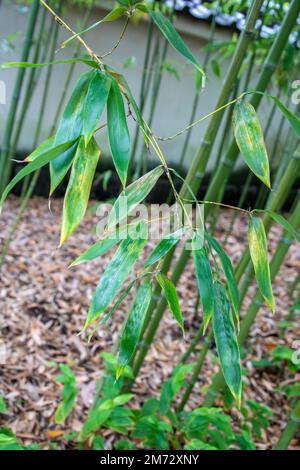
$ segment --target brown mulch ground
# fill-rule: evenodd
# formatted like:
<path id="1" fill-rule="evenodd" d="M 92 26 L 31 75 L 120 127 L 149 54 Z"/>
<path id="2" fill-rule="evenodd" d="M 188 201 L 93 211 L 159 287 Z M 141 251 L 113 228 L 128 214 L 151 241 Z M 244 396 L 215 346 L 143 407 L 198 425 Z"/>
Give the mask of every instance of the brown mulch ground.
<path id="1" fill-rule="evenodd" d="M 10 426 L 21 438 L 46 441 L 58 428 L 52 420 L 61 392 L 60 386 L 52 380 L 59 374 L 55 363 L 63 362 L 71 365 L 77 377 L 80 390 L 80 398 L 76 409 L 69 421 L 69 428 L 79 431 L 92 400 L 96 382 L 101 376 L 103 364 L 99 354 L 104 351 L 111 351 L 116 342 L 131 296 L 122 304 L 109 327 L 98 331 L 91 343 L 77 333 L 82 329 L 90 299 L 108 258 L 99 260 L 68 270 L 69 263 L 95 241 L 96 237 L 92 229 L 96 221 L 91 211 L 87 215 L 84 223 L 70 238 L 62 249 L 57 250 L 62 202 L 58 200 L 53 201 L 51 214 L 45 199 L 34 198 L 12 243 L 1 275 L 0 292 L 0 312 L 1 334 L 9 353 L 6 366 L 0 366 L 0 391 L 8 403 L 8 412 L 0 417 L 1 425 Z M 258 448 L 264 449 L 272 447 L 287 419 L 289 407 L 283 395 L 275 390 L 280 384 L 298 382 L 300 378 L 286 369 L 278 371 L 254 368 L 251 361 L 270 357 L 270 350 L 278 344 L 290 345 L 300 337 L 300 327 L 286 333 L 285 339 L 280 338 L 277 323 L 284 318 L 292 301 L 288 295 L 288 289 L 300 268 L 300 254 L 299 249 L 294 243 L 273 286 L 278 310 L 274 318 L 266 308 L 261 309 L 247 344 L 247 355 L 243 363 L 248 371 L 245 395 L 270 407 L 274 413 L 270 426 L 258 444 Z M 159 395 L 162 382 L 169 377 L 173 367 L 179 360 L 199 324 L 199 318 L 195 317 L 196 284 L 193 269 L 189 263 L 178 289 L 187 329 L 186 344 L 170 314 L 165 314 L 154 343 L 135 386 L 136 401 L 141 402 L 151 395 Z M 189 402 L 191 408 L 200 406 L 205 388 L 218 368 L 213 349 L 206 359 L 204 369 Z M 238 261 L 243 251 L 247 238 L 247 225 L 244 217 L 238 217 L 234 232 L 238 236 L 230 236 L 226 248 L 234 263 Z M 2 244 L 16 216 L 19 200 L 11 198 L 6 205 L 0 220 L 0 244 Z M 232 211 L 224 210 L 218 223 L 217 237 L 221 242 L 231 221 Z M 274 226 L 269 236 L 269 246 L 273 253 L 282 230 Z M 245 302 L 242 315 L 250 303 L 256 288 L 254 283 Z M 294 439 L 292 448 L 300 449 L 299 434 L 298 439 Z M 108 442 L 114 438 L 108 430 L 106 437 Z M 148 251 L 154 243 L 149 243 Z"/>

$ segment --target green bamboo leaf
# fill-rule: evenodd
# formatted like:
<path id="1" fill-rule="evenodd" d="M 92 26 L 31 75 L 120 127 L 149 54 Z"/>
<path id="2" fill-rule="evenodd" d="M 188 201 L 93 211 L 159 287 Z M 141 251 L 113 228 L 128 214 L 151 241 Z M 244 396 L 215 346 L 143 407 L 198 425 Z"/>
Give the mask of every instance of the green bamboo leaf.
<path id="1" fill-rule="evenodd" d="M 157 181 L 163 172 L 163 168 L 159 166 L 149 172 L 130 185 L 124 190 L 122 192 L 116 201 L 109 215 L 107 225 L 107 229 L 109 230 L 119 223 L 141 202 L 146 198 L 151 191 L 155 185 Z"/>
<path id="2" fill-rule="evenodd" d="M 275 301 L 273 296 L 270 273 L 268 258 L 267 239 L 264 226 L 262 220 L 257 217 L 251 217 L 250 219 L 248 232 L 249 246 L 250 253 L 256 276 L 259 289 L 267 304 L 274 314 L 275 308 Z"/>
<path id="3" fill-rule="evenodd" d="M 51 65 L 67 64 L 72 63 L 79 63 L 77 62 L 83 63 L 93 68 L 95 68 L 99 69 L 99 66 L 96 61 L 91 60 L 83 58 L 71 58 L 73 59 L 69 59 L 54 61 L 46 63 L 41 63 L 19 62 L 7 62 L 3 64 L 2 64 L 1 68 L 5 69 L 16 68 L 38 68 L 47 67 Z"/>
<path id="4" fill-rule="evenodd" d="M 78 139 L 73 146 L 68 149 L 56 158 L 50 163 L 50 197 L 64 178 L 68 172 L 71 166 L 76 154 L 78 146 Z"/>
<path id="5" fill-rule="evenodd" d="M 15 185 L 25 177 L 35 171 L 39 169 L 47 164 L 74 145 L 74 139 L 73 141 L 64 143 L 52 148 L 39 156 L 41 157 L 32 161 L 21 170 L 19 172 L 10 182 L 5 189 L 1 197 L 0 204 L 0 212 L 4 202 L 6 198 Z"/>
<path id="6" fill-rule="evenodd" d="M 116 374 L 117 381 L 119 379 L 124 369 L 129 363 L 134 353 L 139 342 L 145 318 L 151 300 L 152 288 L 151 282 L 143 283 L 138 290 L 137 294 L 130 311 L 121 335 L 119 356 L 118 357 L 118 366 Z"/>
<path id="7" fill-rule="evenodd" d="M 76 141 L 73 146 L 69 148 L 50 163 L 50 180 L 51 178 L 50 195 L 51 195 L 67 173 L 71 166 L 73 160 L 75 156 L 78 144 L 78 141 Z M 46 140 L 25 159 L 27 161 L 33 161 L 41 156 L 45 152 L 49 150 L 54 147 L 55 139 L 54 135 Z"/>
<path id="8" fill-rule="evenodd" d="M 117 7 L 110 11 L 102 20 L 98 21 L 89 27 L 72 36 L 62 43 L 61 48 L 65 47 L 73 41 L 74 39 L 79 37 L 94 29 L 96 27 L 103 23 L 117 20 L 118 19 L 122 16 L 123 16 L 127 9 L 126 7 Z"/>
<path id="9" fill-rule="evenodd" d="M 38 158 L 47 151 L 51 150 L 53 148 L 54 142 L 55 137 L 53 136 L 44 141 L 28 156 L 25 159 L 26 162 L 30 162 L 33 161 Z"/>
<path id="10" fill-rule="evenodd" d="M 90 142 L 86 148 L 83 136 L 79 142 L 77 151 L 74 160 L 68 186 L 64 200 L 62 224 L 60 244 L 60 247 L 80 223 L 85 214 L 89 199 L 90 192 L 96 168 L 100 155 L 100 151 L 94 137 Z"/>
<path id="11" fill-rule="evenodd" d="M 213 276 L 207 252 L 205 246 L 199 249 L 195 243 L 195 236 L 192 241 L 192 247 L 194 258 L 194 263 L 198 286 L 198 288 L 203 308 L 204 333 L 208 325 L 213 314 L 214 306 L 214 299 L 212 294 L 213 290 Z"/>
<path id="12" fill-rule="evenodd" d="M 66 141 L 76 139 L 83 135 L 83 125 L 84 121 L 83 116 L 86 105 L 87 106 L 86 102 L 89 88 L 92 81 L 99 72 L 94 70 L 82 74 L 77 82 L 70 98 L 65 108 L 56 133 L 55 140 L 56 145 Z"/>
<path id="13" fill-rule="evenodd" d="M 90 81 L 85 100 L 83 108 L 83 113 L 82 117 L 83 121 L 83 134 L 85 138 L 85 145 L 87 145 L 92 137 L 98 125 L 99 121 L 107 102 L 111 84 L 111 80 L 109 76 L 105 73 L 98 71 L 94 71 L 92 79 Z"/>
<path id="14" fill-rule="evenodd" d="M 228 387 L 240 407 L 242 386 L 240 356 L 238 343 L 231 312 L 230 302 L 228 300 L 224 286 L 218 282 L 215 282 L 213 291 L 214 297 L 214 310 L 212 319 L 214 335 L 218 354 L 219 357 L 224 378 Z"/>
<path id="15" fill-rule="evenodd" d="M 172 281 L 167 278 L 164 274 L 161 273 L 156 276 L 158 283 L 164 292 L 167 302 L 172 313 L 175 319 L 179 325 L 184 335 L 184 322 L 182 314 L 176 289 Z"/>
<path id="16" fill-rule="evenodd" d="M 125 240 L 122 241 L 118 249 L 106 269 L 96 289 L 87 317 L 85 328 L 100 317 L 116 296 L 121 289 L 123 284 L 130 273 L 133 269 L 136 262 L 146 243 L 146 238 L 138 238 L 134 239 L 128 236 Z M 147 229 L 147 224 L 144 222 L 140 222 L 139 225 L 141 230 Z"/>
<path id="17" fill-rule="evenodd" d="M 300 119 L 294 114 L 275 96 L 270 96 L 274 101 L 277 105 L 280 110 L 287 119 L 289 122 L 294 131 L 298 138 L 299 140 L 300 138 Z"/>
<path id="18" fill-rule="evenodd" d="M 191 64 L 195 66 L 198 71 L 205 77 L 205 74 L 199 63 L 190 50 L 186 45 L 172 24 L 162 13 L 158 11 L 148 10 L 149 14 L 156 25 L 167 40 L 173 48 L 189 61 Z"/>
<path id="19" fill-rule="evenodd" d="M 161 240 L 155 248 L 151 252 L 144 266 L 146 268 L 152 265 L 157 262 L 168 253 L 171 249 L 173 247 L 181 240 L 185 232 L 185 227 L 179 229 L 175 232 L 170 234 Z"/>
<path id="20" fill-rule="evenodd" d="M 123 99 L 118 83 L 115 79 L 112 79 L 112 83 L 108 99 L 107 106 L 108 133 L 111 152 L 115 167 L 123 186 L 124 186 L 125 188 L 130 157 L 130 138 L 127 123 Z"/>
<path id="21" fill-rule="evenodd" d="M 129 227 L 126 225 L 119 228 L 112 232 L 108 232 L 105 237 L 94 244 L 89 248 L 82 254 L 71 263 L 70 267 L 79 265 L 85 262 L 91 261 L 98 257 L 102 256 L 112 249 L 115 245 L 119 243 L 119 241 L 127 237 Z M 132 225 L 136 227 L 138 223 Z"/>
<path id="22" fill-rule="evenodd" d="M 124 76 L 109 68 L 108 71 L 117 81 L 128 100 L 134 112 L 135 116 L 136 119 L 141 129 L 145 132 L 145 126 L 143 118 L 141 113 L 139 107 L 136 102 L 129 86 Z M 144 139 L 146 139 L 145 135 L 144 134 Z"/>
<path id="23" fill-rule="evenodd" d="M 108 312 L 108 313 L 104 315 L 100 321 L 100 324 L 104 324 L 105 323 L 111 318 L 114 313 L 119 307 L 124 300 L 128 295 L 136 282 L 136 279 L 130 282 L 130 283 L 122 293 L 120 296 L 109 311 Z"/>
<path id="24" fill-rule="evenodd" d="M 284 230 L 286 230 L 299 244 L 300 242 L 300 236 L 298 232 L 295 229 L 284 217 L 277 213 L 268 209 L 258 210 L 260 209 L 255 209 L 255 210 L 251 212 L 256 213 L 266 213 L 277 223 L 282 226 Z"/>
<path id="25" fill-rule="evenodd" d="M 265 145 L 263 134 L 258 117 L 254 108 L 251 104 L 244 101 L 239 101 L 235 106 L 233 114 L 233 128 L 236 141 L 242 155 L 246 163 L 254 174 L 270 189 L 270 174 L 268 157 Z"/>
<path id="26" fill-rule="evenodd" d="M 219 257 L 221 262 L 222 268 L 224 272 L 227 282 L 228 289 L 232 303 L 236 319 L 239 324 L 239 296 L 237 284 L 234 273 L 233 267 L 230 259 L 216 239 L 210 236 L 206 233 L 205 235 L 207 240 L 213 249 L 215 250 Z"/>

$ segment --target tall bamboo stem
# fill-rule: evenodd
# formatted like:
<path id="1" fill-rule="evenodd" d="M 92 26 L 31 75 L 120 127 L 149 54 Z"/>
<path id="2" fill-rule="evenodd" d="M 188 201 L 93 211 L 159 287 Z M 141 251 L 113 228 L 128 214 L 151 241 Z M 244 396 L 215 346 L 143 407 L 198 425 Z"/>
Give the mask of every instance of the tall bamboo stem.
<path id="1" fill-rule="evenodd" d="M 274 450 L 286 450 L 288 447 L 290 443 L 300 426 L 300 401 L 299 399 L 296 405 L 291 414 L 290 418 L 281 435 L 278 441 L 278 442 L 274 448 Z"/>

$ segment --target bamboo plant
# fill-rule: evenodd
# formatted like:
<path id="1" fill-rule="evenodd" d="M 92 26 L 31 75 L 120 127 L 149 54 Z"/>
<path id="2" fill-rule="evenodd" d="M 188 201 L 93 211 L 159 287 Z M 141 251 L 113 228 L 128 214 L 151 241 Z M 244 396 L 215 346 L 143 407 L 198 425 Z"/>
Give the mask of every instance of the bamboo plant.
<path id="1" fill-rule="evenodd" d="M 224 380 L 239 407 L 241 403 L 242 379 L 238 338 L 242 337 L 250 325 L 243 320 L 239 334 L 240 301 L 236 277 L 230 258 L 205 226 L 194 226 L 184 204 L 191 201 L 201 215 L 201 204 L 205 205 L 207 214 L 210 207 L 227 205 L 211 199 L 199 201 L 196 193 L 200 185 L 225 110 L 233 106 L 233 125 L 234 143 L 229 148 L 229 158 L 234 161 L 240 151 L 246 164 L 252 172 L 267 188 L 271 187 L 269 160 L 259 119 L 255 109 L 261 100 L 272 72 L 270 65 L 274 68 L 293 28 L 300 10 L 299 2 L 293 1 L 266 61 L 256 89 L 244 92 L 228 101 L 243 62 L 244 56 L 255 33 L 255 25 L 262 7 L 262 0 L 252 0 L 245 27 L 241 35 L 215 109 L 194 123 L 192 127 L 206 119 L 211 118 L 203 141 L 186 179 L 169 166 L 159 144 L 160 140 L 170 140 L 190 129 L 191 125 L 173 136 L 162 138 L 154 134 L 142 114 L 123 75 L 108 66 L 104 59 L 113 53 L 122 40 L 130 19 L 137 10 L 150 17 L 167 42 L 196 69 L 205 85 L 205 72 L 167 17 L 144 2 L 122 0 L 101 22 L 106 22 L 125 17 L 125 26 L 112 50 L 100 55 L 91 48 L 83 36 L 87 29 L 78 33 L 71 28 L 49 4 L 42 0 L 40 2 L 68 34 L 65 46 L 77 40 L 90 57 L 77 57 L 55 63 L 84 63 L 88 71 L 81 75 L 63 112 L 55 134 L 39 145 L 26 159 L 27 164 L 8 184 L 2 194 L 0 204 L 1 208 L 9 193 L 20 180 L 46 165 L 50 165 L 51 195 L 71 170 L 64 200 L 60 240 L 61 247 L 82 221 L 87 208 L 92 183 L 101 152 L 94 136 L 98 130 L 106 128 L 113 162 L 123 190 L 108 216 L 103 238 L 76 259 L 72 266 L 93 260 L 119 245 L 100 280 L 93 296 L 83 329 L 97 328 L 108 321 L 131 290 L 136 288 L 136 294 L 121 334 L 116 373 L 117 381 L 132 362 L 144 330 L 145 334 L 144 348 L 134 363 L 134 373 L 137 375 L 154 334 L 167 304 L 183 335 L 186 328 L 175 285 L 185 266 L 181 258 L 172 278 L 167 277 L 173 251 L 186 234 L 191 242 L 195 270 L 203 312 L 203 332 L 212 327 L 208 340 L 214 336 Z M 284 227 L 290 237 L 300 240 L 297 232 L 299 213 L 293 214 L 290 223 L 272 209 L 279 209 L 283 200 L 282 181 L 268 211 L 236 209 L 249 219 L 249 253 L 257 279 L 259 294 L 271 311 L 276 311 L 271 281 L 278 269 L 278 260 L 269 267 L 266 234 L 272 220 Z M 140 271 L 135 272 L 134 279 L 126 286 L 127 281 L 143 251 L 148 237 L 148 223 L 143 219 L 124 226 L 120 225 L 148 195 L 163 173 L 166 177 L 178 206 L 186 217 L 185 222 L 175 231 L 162 238 L 150 254 Z M 146 146 L 154 152 L 159 162 L 158 166 L 131 184 L 127 185 L 131 151 L 131 146 L 127 120 L 133 117 L 138 124 Z M 270 95 L 296 136 L 300 138 L 300 120 L 277 98 Z M 34 68 L 55 65 L 23 62 L 9 63 L 4 67 Z M 162 292 L 163 299 L 151 319 L 156 292 Z M 174 176 L 184 181 L 179 194 L 174 184 Z M 107 123 L 99 127 L 99 121 L 106 108 Z M 214 197 L 215 178 L 207 192 Z M 220 265 L 227 281 L 221 282 Z M 121 209 L 124 196 L 127 202 L 126 208 Z M 199 372 L 194 369 L 194 380 Z M 125 103 L 129 111 L 126 116 Z M 281 248 L 279 258 L 283 257 Z"/>

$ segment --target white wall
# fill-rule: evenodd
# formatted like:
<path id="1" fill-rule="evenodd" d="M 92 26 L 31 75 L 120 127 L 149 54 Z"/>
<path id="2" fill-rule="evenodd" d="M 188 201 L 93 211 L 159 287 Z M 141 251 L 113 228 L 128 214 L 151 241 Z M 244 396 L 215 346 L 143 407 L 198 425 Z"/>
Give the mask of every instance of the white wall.
<path id="1" fill-rule="evenodd" d="M 194 94 L 194 71 L 192 67 L 184 63 L 175 51 L 169 48 L 168 55 L 168 60 L 177 64 L 181 73 L 180 81 L 165 72 L 159 95 L 158 104 L 153 125 L 153 131 L 160 136 L 170 135 L 185 127 L 189 120 Z M 116 69 L 124 73 L 132 89 L 134 96 L 138 99 L 147 32 L 147 24 L 143 20 L 137 24 L 132 23 L 126 33 L 125 39 L 113 55 L 106 61 Z M 180 17 L 177 24 L 186 42 L 201 63 L 204 57 L 203 48 L 209 33 L 209 26 L 199 21 Z M 55 65 L 53 69 L 53 73 L 46 110 L 42 124 L 42 135 L 40 140 L 46 138 L 53 122 L 56 108 L 65 80 L 69 65 Z M 38 85 L 27 114 L 27 118 L 18 147 L 19 150 L 30 150 L 33 144 L 34 134 L 38 119 L 41 99 L 47 70 L 40 68 Z M 99 54 L 109 51 L 121 32 L 123 22 L 119 21 L 104 25 L 88 34 L 86 39 Z M 0 42 L 9 34 L 15 31 L 24 31 L 26 27 L 27 16 L 14 6 L 14 2 L 6 2 L 0 9 Z M 213 110 L 220 90 L 222 86 L 222 81 L 217 79 L 210 73 L 206 89 L 202 95 L 197 115 L 199 117 Z M 7 92 L 7 105 L 0 104 L 0 138 L 2 138 L 16 75 L 16 70 L 6 70 L 0 69 L 0 80 L 5 81 Z M 175 140 L 162 145 L 167 159 L 170 163 L 179 162 L 184 136 Z M 205 121 L 194 129 L 188 150 L 187 168 L 200 143 L 207 124 Z M 83 17 L 84 11 L 76 9 L 72 9 L 64 13 L 64 18 L 76 28 L 76 20 Z M 0 52 L 0 63 L 12 60 L 19 60 L 19 48 L 9 53 Z M 137 60 L 137 66 L 133 69 L 123 69 L 123 62 L 130 56 L 135 56 Z M 73 48 L 68 47 L 56 55 L 56 60 L 72 57 Z M 230 31 L 218 28 L 217 33 L 217 39 L 226 41 L 231 37 Z M 99 135 L 103 153 L 109 152 L 104 132 Z M 104 15 L 104 11 L 96 9 L 90 21 L 91 25 Z M 86 66 L 78 65 L 71 85 L 70 90 L 82 71 L 86 70 Z M 260 111 L 261 119 L 263 124 L 268 115 L 268 106 Z M 67 37 L 65 32 L 61 31 L 60 36 L 61 41 Z M 210 161 L 208 169 L 213 169 L 213 161 Z M 147 118 L 147 108 L 144 116 Z M 131 130 L 135 129 L 132 124 Z"/>

